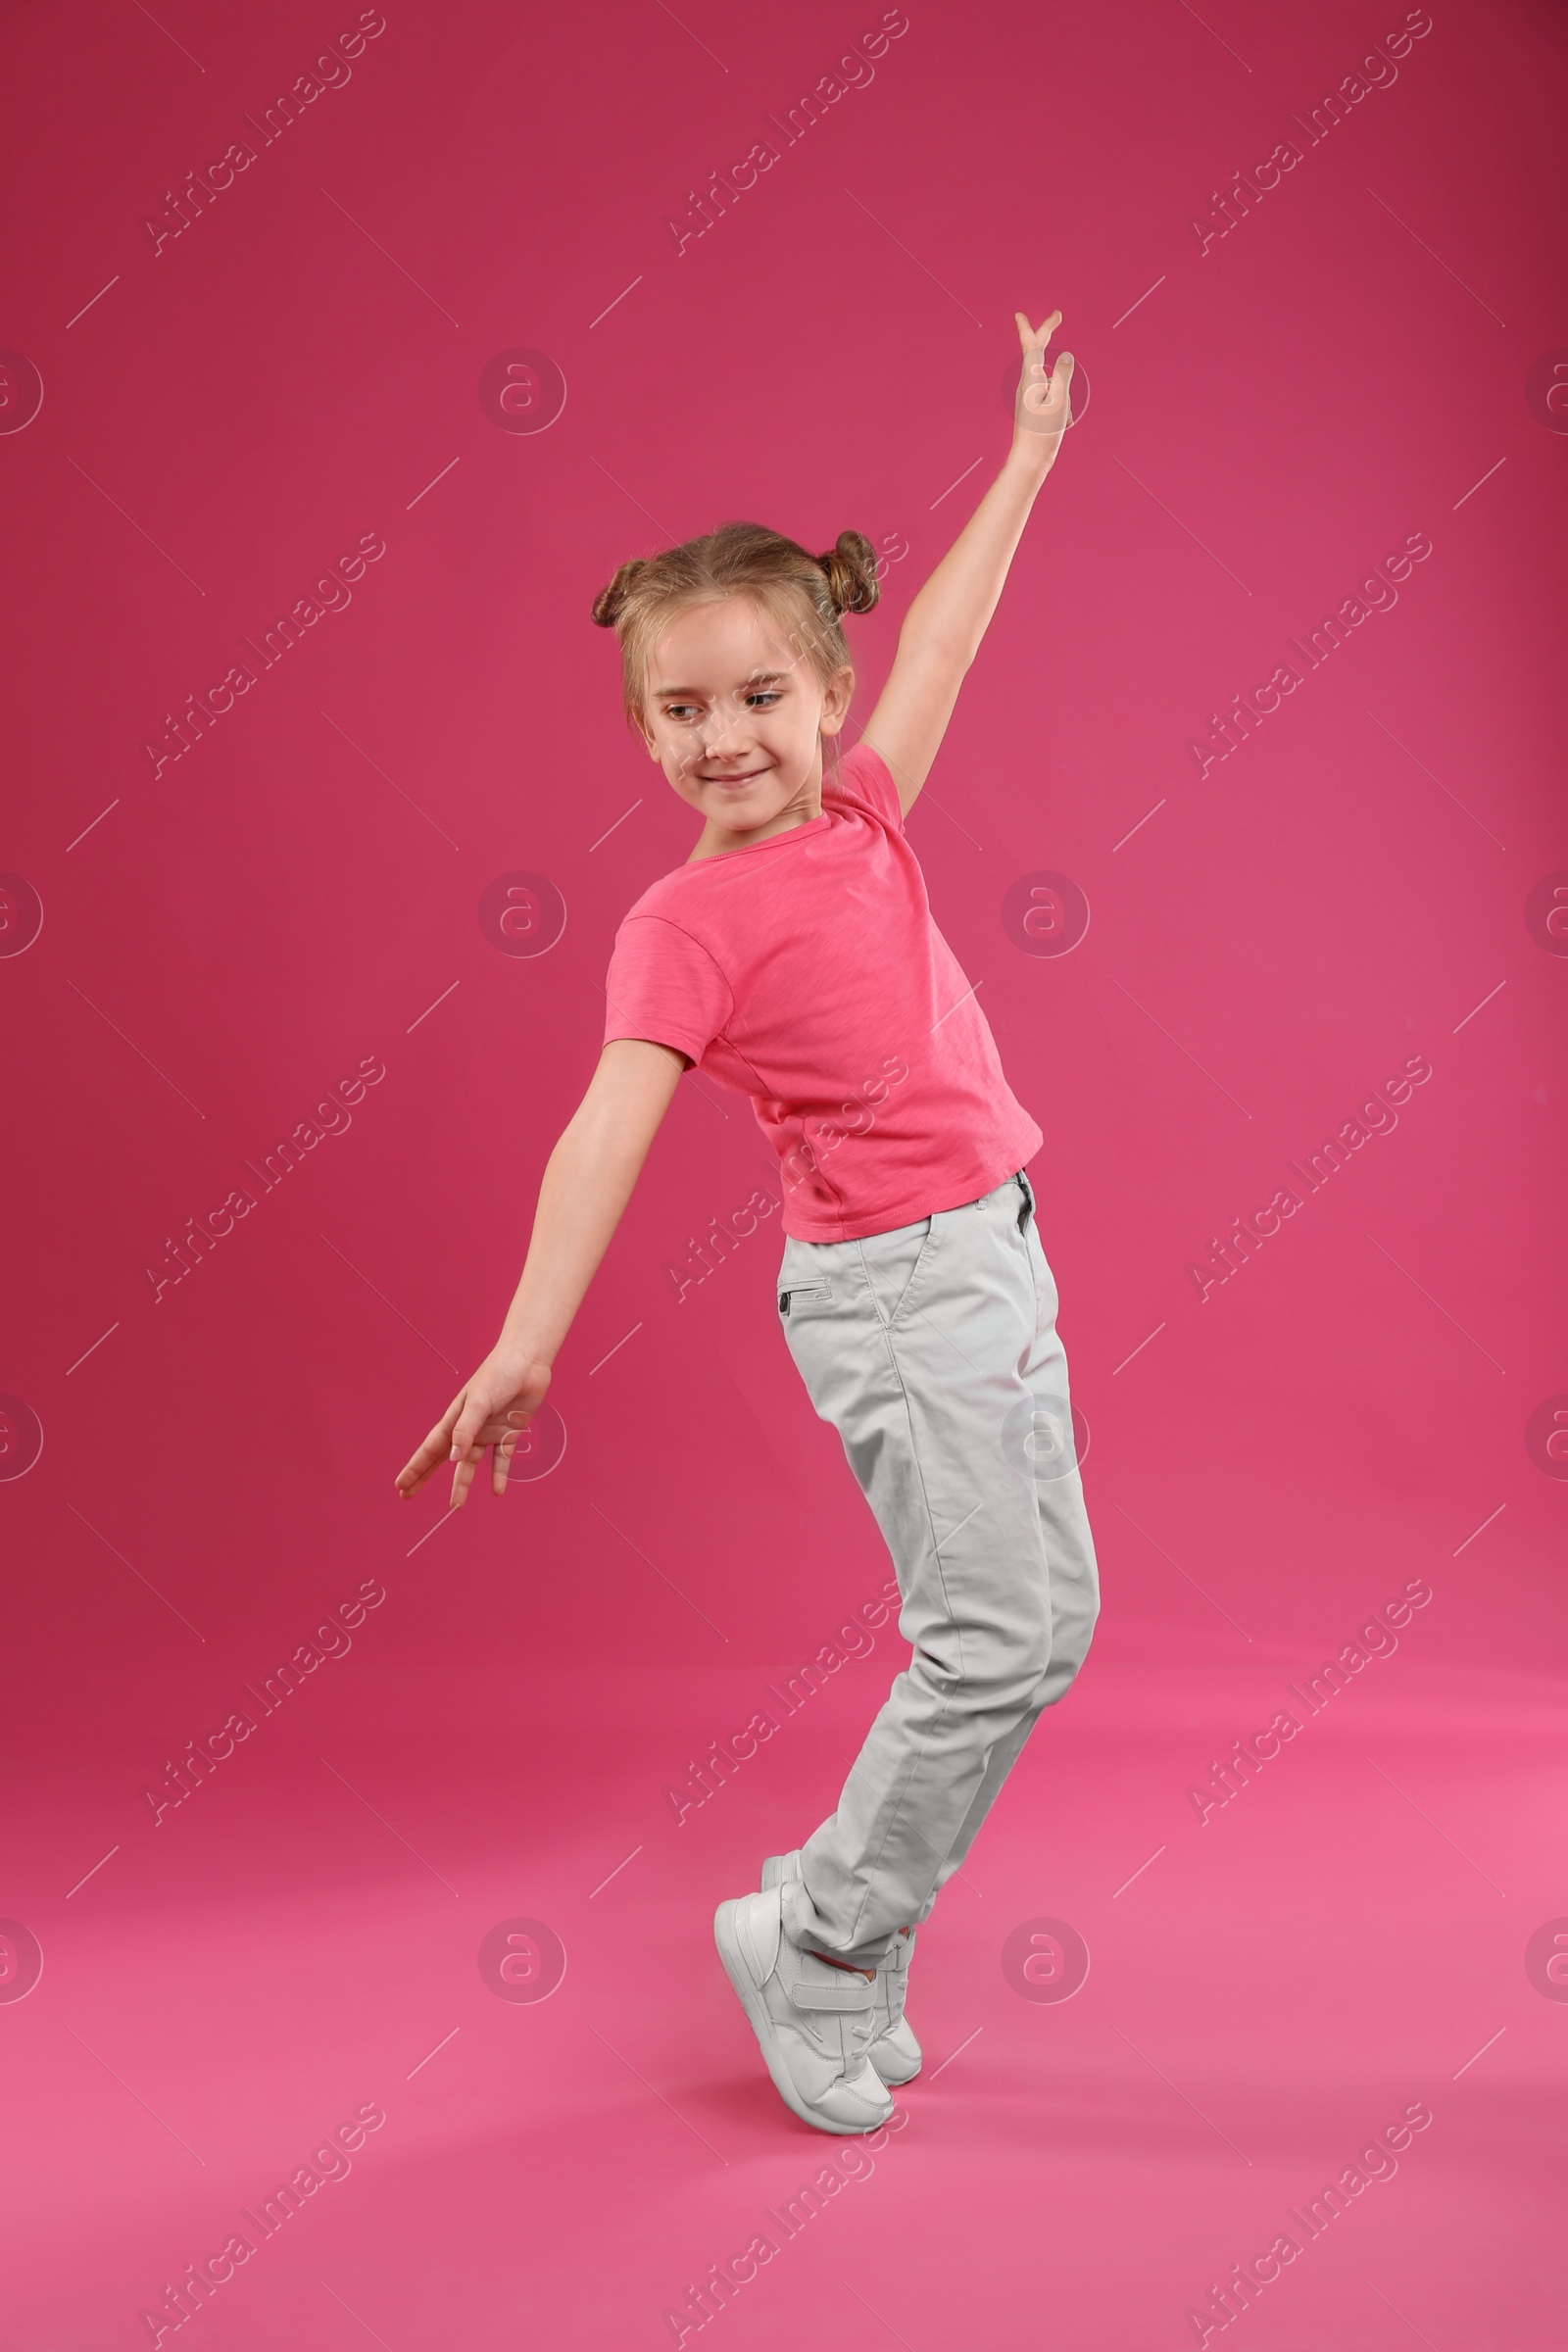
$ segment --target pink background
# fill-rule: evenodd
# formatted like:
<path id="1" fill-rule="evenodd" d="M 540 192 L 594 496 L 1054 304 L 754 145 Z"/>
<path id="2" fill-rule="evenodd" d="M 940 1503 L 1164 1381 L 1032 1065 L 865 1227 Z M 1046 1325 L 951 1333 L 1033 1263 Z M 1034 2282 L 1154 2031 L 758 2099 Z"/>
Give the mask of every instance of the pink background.
<path id="1" fill-rule="evenodd" d="M 1559 1775 L 1567 1401 L 1560 1225 L 1567 945 L 1540 910 L 1567 867 L 1559 708 L 1565 416 L 1561 17 L 1544 5 L 1441 6 L 1388 85 L 1312 142 L 1294 127 L 1403 14 L 1324 5 L 1104 10 L 923 1 L 874 67 L 791 146 L 768 131 L 881 13 L 807 3 L 583 9 L 387 4 L 385 29 L 268 146 L 245 126 L 357 18 L 296 2 L 11 7 L 3 32 L 6 210 L 14 224 L 1 418 L 11 687 L 0 960 L 10 1152 L 0 1515 L 14 1564 L 1 1915 L 9 2352 L 96 2352 L 152 2339 L 141 2316 L 362 2105 L 387 2119 L 189 2322 L 212 2351 L 656 2346 L 665 2316 L 830 2159 L 826 2205 L 686 2341 L 1152 2352 L 1199 2340 L 1188 2313 L 1419 2100 L 1433 2117 L 1398 2160 L 1212 2336 L 1281 2352 L 1535 2352 L 1563 2332 L 1551 2082 L 1568 2028 Z M 665 1790 L 881 1587 L 887 1559 L 832 1433 L 813 1418 L 775 1329 L 769 1225 L 679 1304 L 664 1268 L 769 1174 L 750 1109 L 685 1084 L 556 1374 L 564 1456 L 452 1525 L 393 1474 L 494 1336 L 549 1148 L 580 1095 L 601 1028 L 601 981 L 618 916 L 688 850 L 692 822 L 621 728 L 614 647 L 587 608 L 620 560 L 735 516 L 908 548 L 852 626 L 863 724 L 905 611 L 1005 449 L 1013 309 L 1056 306 L 1091 393 L 1048 485 L 911 829 L 940 918 L 1049 1143 L 1032 1169 L 1089 1434 L 1104 1613 L 1066 1707 L 1047 1720 L 921 1940 L 911 2013 L 929 2055 L 869 2176 L 781 2108 L 711 1946 L 712 1906 L 827 1809 L 901 1660 L 892 1628 L 679 1824 Z M 1414 1054 L 1433 1075 L 1225 1285 L 1200 1299 L 1189 1266 Z M 1380 1608 L 1423 1579 L 1431 1598 L 1251 1782 L 1201 1823 L 1189 1792 Z M 351 1641 L 157 1823 L 143 1792 L 363 1585 L 385 1590 Z M 354 1109 L 157 1301 L 145 1273 L 362 1059 L 385 1070 Z M 1412 534 L 1433 552 L 1221 763 L 1189 750 Z M 365 534 L 386 551 L 179 761 L 144 752 Z M 1001 917 L 1018 878 L 1069 876 L 1092 910 L 1065 956 L 1022 953 Z M 498 877 L 545 877 L 567 912 L 548 953 L 503 953 L 478 904 Z M 1065 1921 L 1091 1956 L 1070 2000 L 1026 1998 L 1002 1951 L 1015 1929 Z M 480 1941 L 531 1919 L 561 1939 L 565 1977 L 543 2003 L 502 1998 Z M 564 410 L 521 432 L 476 387 L 518 350 L 545 355 Z M 145 217 L 249 137 L 256 160 L 157 252 Z M 773 135 L 758 182 L 677 253 L 686 194 Z M 1302 161 L 1200 253 L 1214 193 L 1295 137 Z"/>

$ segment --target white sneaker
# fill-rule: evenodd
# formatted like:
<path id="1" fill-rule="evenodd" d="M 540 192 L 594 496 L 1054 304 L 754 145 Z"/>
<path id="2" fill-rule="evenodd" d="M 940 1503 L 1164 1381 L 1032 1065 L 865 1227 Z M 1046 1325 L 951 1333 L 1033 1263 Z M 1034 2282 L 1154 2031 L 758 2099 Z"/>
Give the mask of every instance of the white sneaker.
<path id="1" fill-rule="evenodd" d="M 794 2113 L 818 2130 L 840 2134 L 866 2133 L 886 2124 L 895 2104 L 866 2056 L 878 2024 L 874 1984 L 859 1971 L 846 1970 L 793 1945 L 782 1930 L 780 1889 L 776 1887 L 720 1903 L 714 1917 L 714 1943 L 757 2036 L 775 2087 Z"/>
<path id="2" fill-rule="evenodd" d="M 917 1930 L 900 1930 L 887 1960 L 877 1971 L 874 1991 L 876 2029 L 868 2052 L 869 2061 L 881 2082 L 892 2088 L 904 2085 L 919 2074 L 924 2059 L 921 2047 L 905 2018 L 907 1972 Z M 799 1848 L 785 1855 L 768 1857 L 763 1861 L 760 1884 L 764 1891 L 802 1875 Z"/>

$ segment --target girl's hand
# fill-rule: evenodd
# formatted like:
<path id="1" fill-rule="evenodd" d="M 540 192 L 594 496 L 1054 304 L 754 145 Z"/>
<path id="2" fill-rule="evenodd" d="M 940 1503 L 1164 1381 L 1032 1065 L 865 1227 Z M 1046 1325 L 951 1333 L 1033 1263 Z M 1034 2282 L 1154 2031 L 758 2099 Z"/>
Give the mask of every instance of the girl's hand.
<path id="1" fill-rule="evenodd" d="M 462 1507 L 485 1449 L 491 1449 L 491 1490 L 499 1497 L 506 1490 L 509 1463 L 519 1433 L 542 1403 L 552 1376 L 547 1365 L 497 1349 L 488 1356 L 454 1400 L 394 1483 L 405 1499 L 412 1498 L 442 1463 L 449 1460 L 456 1464 L 449 1508 Z"/>
<path id="2" fill-rule="evenodd" d="M 1071 417 L 1069 392 L 1074 365 L 1072 354 L 1062 351 L 1048 377 L 1045 366 L 1044 349 L 1062 318 L 1058 309 L 1035 331 L 1024 313 L 1014 314 L 1024 356 L 1015 408 L 1013 456 L 1027 461 L 1033 468 L 1043 473 L 1053 465 Z"/>

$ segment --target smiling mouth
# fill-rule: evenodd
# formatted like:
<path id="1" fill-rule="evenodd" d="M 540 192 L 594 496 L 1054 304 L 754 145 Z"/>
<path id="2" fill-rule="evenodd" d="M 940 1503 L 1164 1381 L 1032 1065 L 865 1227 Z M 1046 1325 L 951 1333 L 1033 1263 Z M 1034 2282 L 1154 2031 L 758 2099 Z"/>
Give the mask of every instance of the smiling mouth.
<path id="1" fill-rule="evenodd" d="M 730 788 L 745 785 L 766 773 L 769 770 L 765 767 L 736 775 L 704 775 L 700 773 L 698 780 L 710 784 L 715 784 Z"/>

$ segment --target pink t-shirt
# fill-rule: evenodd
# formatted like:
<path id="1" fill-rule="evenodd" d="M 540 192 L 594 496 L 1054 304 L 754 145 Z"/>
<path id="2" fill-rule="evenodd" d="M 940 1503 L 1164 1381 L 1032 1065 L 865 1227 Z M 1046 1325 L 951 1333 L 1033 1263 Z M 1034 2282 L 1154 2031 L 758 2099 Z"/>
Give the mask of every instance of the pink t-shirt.
<path id="1" fill-rule="evenodd" d="M 752 1097 L 758 1120 L 779 1153 L 786 1234 L 810 1242 L 856 1240 L 980 1198 L 1020 1168 L 1043 1145 L 1042 1131 L 1009 1091 L 989 1026 L 965 976 L 932 918 L 921 869 L 906 838 L 895 782 L 881 758 L 863 741 L 843 758 L 841 787 L 824 771 L 821 815 L 763 841 L 678 868 L 651 885 L 620 923 L 608 976 L 605 1040 L 641 1039 L 675 1048 L 716 1082 Z"/>

